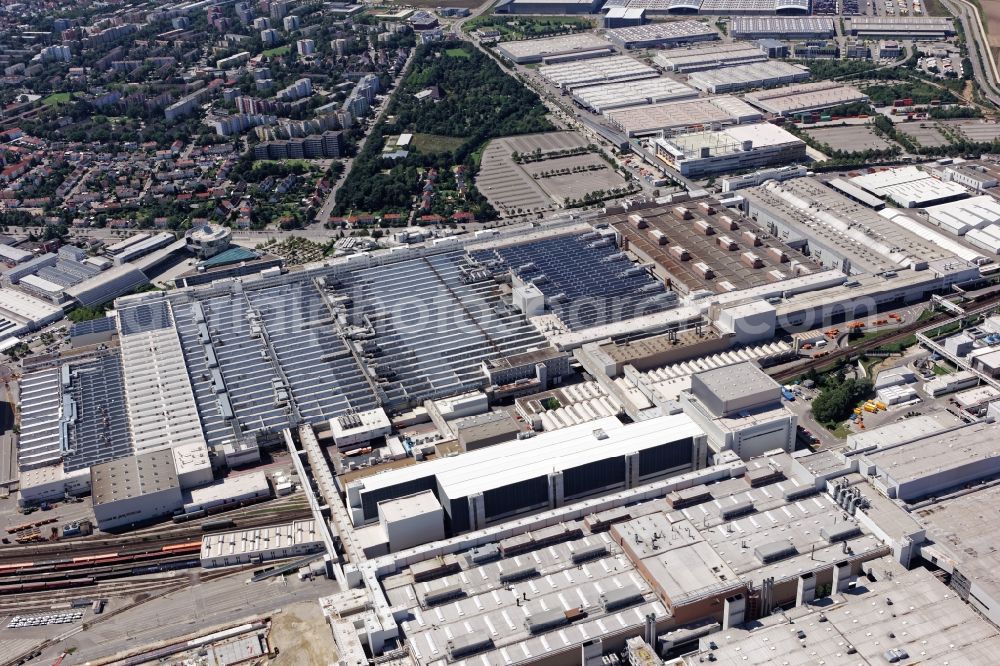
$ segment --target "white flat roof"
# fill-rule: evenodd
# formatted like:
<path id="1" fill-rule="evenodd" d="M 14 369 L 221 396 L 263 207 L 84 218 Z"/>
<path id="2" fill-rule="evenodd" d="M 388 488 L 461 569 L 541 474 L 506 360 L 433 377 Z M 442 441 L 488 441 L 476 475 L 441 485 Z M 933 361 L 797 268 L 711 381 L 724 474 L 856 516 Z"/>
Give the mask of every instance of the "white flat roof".
<path id="1" fill-rule="evenodd" d="M 56 306 L 13 289 L 7 288 L 0 288 L 0 313 L 20 323 L 38 322 L 52 316 L 62 313 L 62 309 Z"/>
<path id="2" fill-rule="evenodd" d="M 703 434 L 702 430 L 685 414 L 676 414 L 625 425 L 612 416 L 554 431 L 543 433 L 529 439 L 513 441 L 458 455 L 385 472 L 363 479 L 366 491 L 392 486 L 432 474 L 436 476 L 439 485 L 449 498 L 456 498 L 546 475 L 555 470 L 566 469 L 674 441 Z M 608 436 L 602 440 L 594 436 L 600 429 Z"/>

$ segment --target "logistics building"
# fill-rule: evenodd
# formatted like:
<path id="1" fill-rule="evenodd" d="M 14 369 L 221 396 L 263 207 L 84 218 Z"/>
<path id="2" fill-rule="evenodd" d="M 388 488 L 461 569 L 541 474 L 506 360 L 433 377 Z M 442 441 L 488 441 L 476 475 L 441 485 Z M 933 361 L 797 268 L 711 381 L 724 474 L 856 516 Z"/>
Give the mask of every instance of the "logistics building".
<path id="1" fill-rule="evenodd" d="M 716 131 L 703 131 L 656 139 L 655 150 L 657 158 L 687 177 L 700 177 L 714 174 L 790 163 L 804 160 L 806 155 L 806 143 L 777 126 L 766 123 L 745 125 L 739 125 Z"/>
<path id="2" fill-rule="evenodd" d="M 614 50 L 607 41 L 592 33 L 582 32 L 547 38 L 502 42 L 496 47 L 499 53 L 512 62 L 519 64 L 542 62 L 548 63 L 590 58 L 612 54 Z"/>
<path id="3" fill-rule="evenodd" d="M 709 15 L 808 15 L 810 11 L 810 0 L 608 0 L 602 7 L 603 11 L 617 8 L 644 9 L 648 16 L 704 14 Z"/>
<path id="4" fill-rule="evenodd" d="M 608 110 L 605 114 L 609 122 L 630 138 L 654 135 L 680 130 L 701 128 L 705 126 L 750 123 L 758 122 L 764 117 L 760 112 L 736 97 L 728 96 L 713 97 L 619 109 Z"/>
<path id="5" fill-rule="evenodd" d="M 591 14 L 596 13 L 601 5 L 601 0 L 505 0 L 496 7 L 496 13 L 553 15 L 574 14 Z"/>
<path id="6" fill-rule="evenodd" d="M 690 87 L 667 77 L 629 82 L 582 87 L 573 89 L 572 97 L 576 103 L 597 113 L 603 113 L 610 110 L 693 98 L 698 96 L 699 92 Z"/>
<path id="7" fill-rule="evenodd" d="M 845 105 L 868 102 L 869 97 L 854 87 L 829 81 L 821 81 L 791 85 L 775 89 L 758 91 L 744 95 L 744 100 L 766 112 L 782 116 L 827 109 Z"/>
<path id="8" fill-rule="evenodd" d="M 792 83 L 808 79 L 810 75 L 808 68 L 801 65 L 777 61 L 772 61 L 733 67 L 726 67 L 693 73 L 689 78 L 688 83 L 703 91 L 715 94 L 754 88 L 767 88 L 787 83 Z"/>
<path id="9" fill-rule="evenodd" d="M 914 16 L 853 16 L 848 19 L 848 34 L 868 39 L 899 39 L 922 40 L 940 40 L 955 34 L 954 20 L 949 16 L 934 17 Z"/>
<path id="10" fill-rule="evenodd" d="M 905 166 L 876 171 L 851 178 L 851 183 L 879 197 L 888 198 L 905 208 L 925 207 L 967 197 L 969 192 L 958 183 L 942 181 L 916 166 Z"/>
<path id="11" fill-rule="evenodd" d="M 613 43 L 622 49 L 641 48 L 670 47 L 686 43 L 711 41 L 719 39 L 719 33 L 706 23 L 692 20 L 658 23 L 612 29 L 605 32 L 606 37 Z"/>
<path id="12" fill-rule="evenodd" d="M 769 38 L 790 40 L 823 39 L 833 38 L 836 34 L 834 19 L 829 17 L 788 17 L 784 16 L 776 17 L 743 16 L 732 18 L 729 24 L 729 34 L 736 39 L 756 40 Z"/>
<path id="13" fill-rule="evenodd" d="M 746 42 L 734 42 L 722 44 L 704 44 L 681 48 L 674 48 L 656 54 L 653 62 L 669 71 L 688 73 L 728 66 L 733 66 L 766 61 L 768 57 L 757 46 Z"/>
<path id="14" fill-rule="evenodd" d="M 612 417 L 483 448 L 460 455 L 388 471 L 351 482 L 347 487 L 347 502 L 353 523 L 358 526 L 378 519 L 378 503 L 426 490 L 432 491 L 444 509 L 449 533 L 458 534 L 521 515 L 562 506 L 584 498 L 612 492 L 698 468 L 705 464 L 705 434 L 685 415 L 677 414 L 626 425 Z"/>
<path id="15" fill-rule="evenodd" d="M 569 91 L 583 86 L 624 81 L 635 81 L 643 79 L 658 78 L 659 74 L 655 69 L 628 56 L 612 56 L 574 62 L 543 66 L 538 69 L 539 74 L 552 84 L 563 90 Z"/>

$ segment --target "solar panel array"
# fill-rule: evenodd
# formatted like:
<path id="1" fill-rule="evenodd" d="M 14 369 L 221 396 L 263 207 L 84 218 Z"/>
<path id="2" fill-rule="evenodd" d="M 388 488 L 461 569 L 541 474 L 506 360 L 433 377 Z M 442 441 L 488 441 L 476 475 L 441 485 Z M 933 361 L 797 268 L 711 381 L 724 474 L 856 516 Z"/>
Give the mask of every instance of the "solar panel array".
<path id="1" fill-rule="evenodd" d="M 545 346 L 543 338 L 522 316 L 501 301 L 497 285 L 491 280 L 466 282 L 463 278 L 464 253 L 452 252 L 353 272 L 341 277 L 336 293 L 346 298 L 346 314 L 351 325 L 355 326 L 368 363 L 375 366 L 390 406 L 402 406 L 478 388 L 483 384 L 481 361 Z"/>
<path id="2" fill-rule="evenodd" d="M 95 266 L 71 260 L 58 259 L 54 266 L 44 267 L 38 270 L 36 275 L 64 287 L 72 286 L 100 273 L 100 269 Z"/>
<path id="3" fill-rule="evenodd" d="M 96 333 L 103 333 L 115 330 L 116 325 L 114 317 L 103 316 L 98 318 L 84 321 L 74 324 L 70 330 L 70 336 L 74 337 Z"/>
<path id="4" fill-rule="evenodd" d="M 120 358 L 117 354 L 71 365 L 72 380 L 68 392 L 76 407 L 76 418 L 69 430 L 69 451 L 64 461 L 64 471 L 70 472 L 128 456 L 133 450 L 128 424 L 124 391 L 124 382 Z"/>
<path id="5" fill-rule="evenodd" d="M 173 324 L 167 302 L 163 300 L 158 300 L 118 309 L 118 319 L 122 335 L 129 335 L 157 330 L 171 327 Z"/>
<path id="6" fill-rule="evenodd" d="M 632 264 L 611 239 L 602 237 L 596 231 L 577 236 L 562 236 L 516 245 L 472 252 L 471 257 L 480 263 L 492 263 L 494 269 L 510 270 L 523 281 L 535 284 L 545 296 L 547 305 L 569 329 L 574 331 L 624 320 L 637 316 L 665 311 L 677 306 L 677 296 L 668 291 L 645 270 Z"/>
<path id="7" fill-rule="evenodd" d="M 334 327 L 332 315 L 321 294 L 310 279 L 246 292 L 250 303 L 260 316 L 277 361 L 289 384 L 293 398 L 301 416 L 309 423 L 336 417 L 354 410 L 360 411 L 377 408 L 377 400 L 362 370 Z"/>
<path id="8" fill-rule="evenodd" d="M 249 306 L 244 297 L 222 296 L 203 300 L 199 303 L 210 342 L 209 348 L 202 339 L 193 304 L 174 301 L 173 311 L 206 440 L 210 446 L 217 446 L 234 439 L 240 429 L 247 432 L 280 430 L 288 425 L 288 413 L 283 407 L 275 406 L 275 395 L 272 383 L 277 376 L 262 339 L 251 336 L 250 324 L 246 316 Z M 220 397 L 212 380 L 212 369 L 207 348 L 215 358 L 226 388 L 225 397 Z M 220 400 L 227 400 L 237 423 L 227 420 Z"/>

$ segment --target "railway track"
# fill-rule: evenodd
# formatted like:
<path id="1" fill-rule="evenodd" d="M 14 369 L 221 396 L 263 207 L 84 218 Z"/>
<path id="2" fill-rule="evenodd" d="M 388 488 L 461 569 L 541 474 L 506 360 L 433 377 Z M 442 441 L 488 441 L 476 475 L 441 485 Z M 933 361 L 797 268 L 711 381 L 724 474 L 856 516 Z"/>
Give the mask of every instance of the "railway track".
<path id="1" fill-rule="evenodd" d="M 854 346 L 832 350 L 829 355 L 821 358 L 814 358 L 802 364 L 789 368 L 777 369 L 773 372 L 769 373 L 771 377 L 780 383 L 806 373 L 812 370 L 820 371 L 833 366 L 845 359 L 856 357 L 879 347 L 897 342 L 910 336 L 920 330 L 948 320 L 955 317 L 951 314 L 938 312 L 931 317 L 922 321 L 915 321 L 901 327 L 888 335 L 867 340 Z M 978 302 L 974 302 L 977 310 L 1000 304 L 1000 295 L 991 294 L 988 298 Z"/>
<path id="2" fill-rule="evenodd" d="M 0 549 L 0 563 L 45 559 L 49 557 L 84 556 L 149 545 L 167 545 L 200 539 L 204 534 L 199 523 L 165 527 L 161 525 L 116 536 L 87 540 L 46 542 L 20 546 L 8 546 Z M 279 522 L 288 522 L 310 518 L 313 514 L 304 503 L 300 506 L 290 506 L 278 511 L 272 510 L 231 517 L 235 524 L 232 529 L 248 529 L 273 525 Z"/>

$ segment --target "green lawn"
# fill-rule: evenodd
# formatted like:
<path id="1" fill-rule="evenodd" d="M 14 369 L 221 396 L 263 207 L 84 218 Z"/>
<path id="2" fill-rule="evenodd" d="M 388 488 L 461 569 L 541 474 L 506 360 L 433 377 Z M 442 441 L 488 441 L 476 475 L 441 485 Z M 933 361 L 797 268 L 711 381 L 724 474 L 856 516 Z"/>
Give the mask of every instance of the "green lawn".
<path id="1" fill-rule="evenodd" d="M 445 54 L 450 57 L 465 58 L 467 59 L 470 58 L 470 54 L 467 50 L 460 48 L 445 49 Z"/>
<path id="2" fill-rule="evenodd" d="M 938 364 L 934 364 L 931 369 L 934 375 L 937 376 L 952 374 L 954 372 L 951 368 Z"/>
<path id="3" fill-rule="evenodd" d="M 286 55 L 291 51 L 291 45 L 282 45 L 284 46 L 277 47 L 263 51 L 262 55 L 266 57 L 272 57 Z"/>
<path id="4" fill-rule="evenodd" d="M 412 144 L 417 150 L 424 153 L 447 152 L 453 151 L 462 145 L 467 140 L 463 137 L 451 137 L 442 135 L 417 133 L 413 137 Z"/>
<path id="5" fill-rule="evenodd" d="M 61 93 L 54 93 L 46 97 L 42 100 L 42 104 L 49 106 L 56 106 L 68 103 L 71 100 L 72 94 L 68 92 L 63 92 Z"/>

